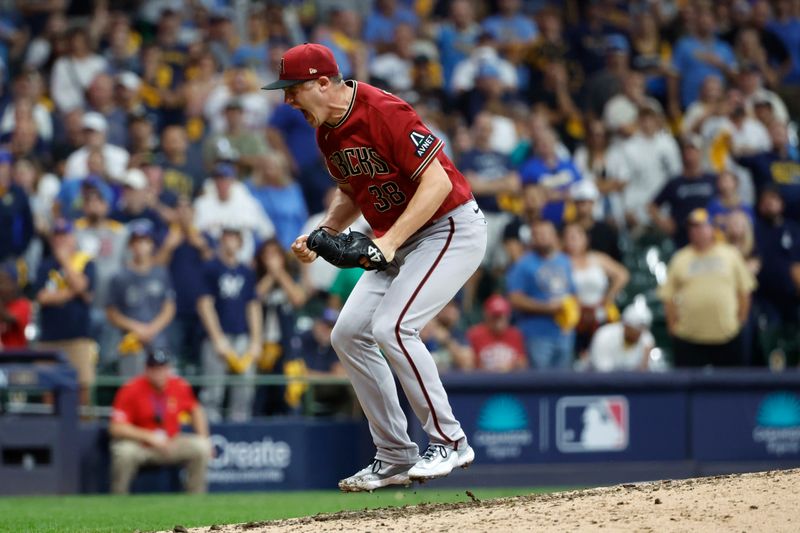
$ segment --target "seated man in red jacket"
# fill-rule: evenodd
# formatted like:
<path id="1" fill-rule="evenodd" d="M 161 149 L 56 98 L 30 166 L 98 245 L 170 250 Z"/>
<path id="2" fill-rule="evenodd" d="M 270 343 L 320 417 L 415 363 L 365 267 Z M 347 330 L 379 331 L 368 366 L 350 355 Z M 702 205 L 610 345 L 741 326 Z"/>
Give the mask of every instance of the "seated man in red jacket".
<path id="1" fill-rule="evenodd" d="M 201 493 L 207 490 L 206 470 L 211 454 L 208 425 L 205 413 L 187 382 L 173 373 L 169 354 L 161 349 L 147 353 L 145 372 L 125 384 L 118 392 L 114 400 L 110 426 L 112 467 L 111 472 L 111 493 L 123 494 L 128 492 L 130 484 L 140 467 L 147 464 L 162 465 L 186 464 L 186 491 L 193 493 Z M 181 433 L 181 416 L 185 413 L 190 415 L 194 434 Z"/>

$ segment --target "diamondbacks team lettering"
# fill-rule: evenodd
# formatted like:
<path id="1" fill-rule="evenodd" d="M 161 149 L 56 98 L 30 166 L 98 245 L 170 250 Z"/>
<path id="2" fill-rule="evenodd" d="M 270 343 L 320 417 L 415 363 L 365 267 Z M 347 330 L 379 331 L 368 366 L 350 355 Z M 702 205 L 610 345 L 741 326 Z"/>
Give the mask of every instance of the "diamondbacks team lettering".
<path id="1" fill-rule="evenodd" d="M 374 148 L 361 146 L 363 147 L 352 147 L 334 152 L 329 156 L 330 161 L 338 168 L 344 179 L 364 174 L 373 177 L 377 175 L 384 175 L 389 173 L 389 166 L 383 158 L 378 154 Z"/>

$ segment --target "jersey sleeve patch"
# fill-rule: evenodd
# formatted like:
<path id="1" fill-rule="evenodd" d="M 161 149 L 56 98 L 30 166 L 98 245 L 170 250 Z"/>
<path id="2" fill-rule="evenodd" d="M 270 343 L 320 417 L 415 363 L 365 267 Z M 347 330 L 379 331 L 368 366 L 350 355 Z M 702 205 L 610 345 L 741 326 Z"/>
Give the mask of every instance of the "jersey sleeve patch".
<path id="1" fill-rule="evenodd" d="M 429 165 L 443 146 L 443 141 L 437 139 L 432 135 L 429 136 L 433 139 L 433 143 L 425 149 L 425 157 L 414 172 L 410 177 L 411 181 L 416 181 Z"/>
<path id="2" fill-rule="evenodd" d="M 433 134 L 419 131 L 413 131 L 408 135 L 415 148 L 415 153 L 418 158 L 422 158 L 435 144 L 436 138 Z"/>

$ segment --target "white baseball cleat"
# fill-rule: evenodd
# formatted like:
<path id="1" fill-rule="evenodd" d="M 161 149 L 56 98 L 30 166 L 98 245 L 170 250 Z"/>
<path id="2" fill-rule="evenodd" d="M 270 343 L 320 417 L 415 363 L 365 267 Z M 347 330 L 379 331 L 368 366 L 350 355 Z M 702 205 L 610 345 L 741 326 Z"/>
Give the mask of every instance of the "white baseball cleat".
<path id="1" fill-rule="evenodd" d="M 430 444 L 420 460 L 408 472 L 409 478 L 413 481 L 422 481 L 448 476 L 455 467 L 467 468 L 474 461 L 475 455 L 474 450 L 468 445 L 457 451 L 452 448 L 439 444 Z"/>
<path id="2" fill-rule="evenodd" d="M 380 488 L 392 485 L 403 485 L 407 486 L 411 484 L 408 473 L 414 465 L 399 465 L 387 463 L 375 458 L 368 466 L 351 476 L 340 481 L 338 485 L 341 491 L 346 492 L 358 492 L 371 491 Z"/>
<path id="3" fill-rule="evenodd" d="M 475 458 L 475 454 L 474 449 L 470 446 L 466 444 L 466 447 L 458 451 L 458 459 L 457 466 L 466 469 L 473 463 Z"/>

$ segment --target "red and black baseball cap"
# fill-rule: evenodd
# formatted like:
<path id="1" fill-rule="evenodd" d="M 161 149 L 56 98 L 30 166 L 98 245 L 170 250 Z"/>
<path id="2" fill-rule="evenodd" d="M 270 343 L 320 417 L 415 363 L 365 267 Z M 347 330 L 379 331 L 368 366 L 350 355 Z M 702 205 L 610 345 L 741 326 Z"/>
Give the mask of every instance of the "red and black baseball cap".
<path id="1" fill-rule="evenodd" d="M 307 43 L 290 48 L 281 59 L 279 79 L 261 88 L 267 90 L 284 89 L 288 87 L 324 76 L 330 77 L 339 75 L 339 69 L 332 51 L 324 45 Z"/>

